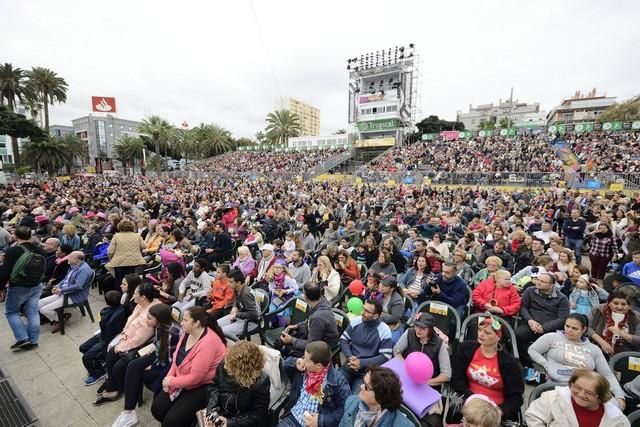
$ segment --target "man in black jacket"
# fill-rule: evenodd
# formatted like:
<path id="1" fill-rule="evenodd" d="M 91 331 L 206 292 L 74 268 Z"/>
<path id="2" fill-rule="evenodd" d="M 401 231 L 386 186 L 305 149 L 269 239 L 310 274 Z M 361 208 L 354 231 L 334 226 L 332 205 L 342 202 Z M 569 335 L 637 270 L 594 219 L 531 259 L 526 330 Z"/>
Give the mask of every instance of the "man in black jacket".
<path id="1" fill-rule="evenodd" d="M 42 283 L 18 283 L 11 283 L 6 295 L 5 315 L 16 340 L 10 349 L 22 349 L 29 350 L 37 347 L 40 333 L 40 319 L 38 309 L 38 303 L 42 290 Z M 14 232 L 15 245 L 8 248 L 5 253 L 4 262 L 0 268 L 0 289 L 4 289 L 9 281 L 14 266 L 26 249 L 39 255 L 46 259 L 46 254 L 39 246 L 31 242 L 31 229 L 26 226 L 18 226 Z M 27 326 L 25 326 L 20 316 L 22 306 L 27 318 Z M 42 273 L 44 274 L 47 265 L 44 265 Z"/>
<path id="2" fill-rule="evenodd" d="M 231 250 L 233 244 L 230 235 L 225 229 L 223 223 L 219 222 L 214 225 L 214 238 L 212 247 L 205 249 L 206 257 L 211 264 L 223 262 L 227 252 Z"/>
<path id="3" fill-rule="evenodd" d="M 339 343 L 339 333 L 335 319 L 329 302 L 322 295 L 321 287 L 311 283 L 306 283 L 303 288 L 306 301 L 310 307 L 308 318 L 303 322 L 293 325 L 288 326 L 283 332 L 280 338 L 281 343 L 285 346 L 283 349 L 283 354 L 297 357 L 302 357 L 307 344 L 313 341 L 323 341 L 329 344 L 332 349 Z"/>
<path id="4" fill-rule="evenodd" d="M 584 243 L 584 235 L 587 224 L 583 218 L 581 218 L 581 213 L 579 209 L 572 209 L 570 218 L 563 223 L 562 233 L 565 238 L 565 247 L 574 251 L 577 266 L 581 264 L 581 259 L 582 247 Z"/>

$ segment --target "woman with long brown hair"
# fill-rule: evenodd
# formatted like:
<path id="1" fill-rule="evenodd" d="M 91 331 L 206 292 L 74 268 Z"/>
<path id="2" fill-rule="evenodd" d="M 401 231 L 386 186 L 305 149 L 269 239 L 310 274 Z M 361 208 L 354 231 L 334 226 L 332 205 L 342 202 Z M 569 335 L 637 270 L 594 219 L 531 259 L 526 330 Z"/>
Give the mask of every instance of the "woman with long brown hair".
<path id="1" fill-rule="evenodd" d="M 129 363 L 126 367 L 126 373 L 124 377 L 124 392 L 125 398 L 124 409 L 113 425 L 115 427 L 136 425 L 137 421 L 136 406 L 141 383 L 147 385 L 156 395 L 160 390 L 160 380 L 168 370 L 171 360 L 171 356 L 179 338 L 180 328 L 173 320 L 170 306 L 163 304 L 157 304 L 150 307 L 147 316 L 147 325 L 155 330 L 153 342 L 145 349 L 139 351 L 140 356 Z"/>

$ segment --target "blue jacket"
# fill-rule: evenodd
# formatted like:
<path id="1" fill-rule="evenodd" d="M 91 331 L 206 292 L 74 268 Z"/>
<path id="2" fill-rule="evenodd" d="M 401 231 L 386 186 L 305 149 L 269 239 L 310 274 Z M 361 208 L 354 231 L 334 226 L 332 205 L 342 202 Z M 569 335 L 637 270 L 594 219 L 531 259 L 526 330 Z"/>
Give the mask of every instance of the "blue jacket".
<path id="1" fill-rule="evenodd" d="M 414 427 L 413 423 L 402 413 L 398 410 L 394 410 L 392 411 L 388 411 L 384 414 L 376 425 L 378 427 Z M 351 395 L 347 400 L 345 405 L 344 414 L 340 422 L 339 427 L 353 427 L 355 423 L 361 401 L 356 395 Z"/>
<path id="2" fill-rule="evenodd" d="M 360 369 L 363 373 L 368 366 L 373 365 L 377 366 L 386 362 L 391 359 L 393 345 L 390 327 L 379 319 L 365 323 L 360 316 L 351 320 L 349 325 L 340 339 L 342 352 L 347 360 L 353 355 L 360 360 Z"/>
<path id="3" fill-rule="evenodd" d="M 441 301 L 454 307 L 462 317 L 466 304 L 466 283 L 461 277 L 455 276 L 451 281 L 445 281 L 440 273 L 437 277 L 437 284 L 441 291 L 439 295 L 432 294 L 430 286 L 426 291 L 429 295 L 428 299 Z"/>
<path id="4" fill-rule="evenodd" d="M 93 271 L 86 262 L 82 262 L 79 266 L 70 268 L 62 282 L 59 284 L 63 295 L 69 295 L 72 302 L 75 304 L 87 301 L 93 276 Z"/>
<path id="5" fill-rule="evenodd" d="M 343 415 L 344 407 L 346 401 L 351 392 L 349 385 L 341 372 L 330 366 L 327 376 L 323 384 L 323 390 L 324 398 L 319 410 L 318 427 L 333 427 L 338 425 Z M 291 410 L 299 398 L 301 389 L 305 380 L 305 373 L 298 371 L 295 366 L 296 360 L 295 356 L 285 360 L 285 367 L 290 377 L 293 376 L 288 405 L 288 410 Z"/>

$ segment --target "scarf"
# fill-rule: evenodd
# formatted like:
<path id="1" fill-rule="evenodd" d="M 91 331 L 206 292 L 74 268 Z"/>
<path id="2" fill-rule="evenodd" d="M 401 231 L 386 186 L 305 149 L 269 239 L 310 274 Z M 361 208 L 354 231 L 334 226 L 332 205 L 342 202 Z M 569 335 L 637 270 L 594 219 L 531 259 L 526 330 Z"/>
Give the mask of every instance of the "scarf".
<path id="1" fill-rule="evenodd" d="M 323 370 L 316 372 L 307 372 L 306 374 L 305 389 L 307 393 L 313 397 L 319 399 L 321 403 L 323 398 L 322 384 L 327 375 L 330 365 L 329 363 Z"/>
<path id="2" fill-rule="evenodd" d="M 378 425 L 380 421 L 386 412 L 386 409 L 379 411 L 370 411 L 366 405 L 362 402 L 360 402 L 358 412 L 355 420 L 354 427 L 372 427 Z"/>
<path id="3" fill-rule="evenodd" d="M 285 287 L 285 273 L 280 273 L 273 276 L 273 280 L 275 285 L 275 289 L 284 289 Z"/>
<path id="4" fill-rule="evenodd" d="M 616 337 L 609 329 L 610 326 L 616 326 L 615 322 L 612 315 L 612 311 L 608 303 L 607 305 L 606 303 L 604 312 L 605 318 L 604 340 L 612 345 L 616 354 L 621 350 L 622 345 L 625 341 L 620 337 Z M 623 320 L 617 325 L 617 327 L 623 330 L 628 330 L 629 323 L 631 316 L 631 310 L 629 310 L 624 316 Z"/>

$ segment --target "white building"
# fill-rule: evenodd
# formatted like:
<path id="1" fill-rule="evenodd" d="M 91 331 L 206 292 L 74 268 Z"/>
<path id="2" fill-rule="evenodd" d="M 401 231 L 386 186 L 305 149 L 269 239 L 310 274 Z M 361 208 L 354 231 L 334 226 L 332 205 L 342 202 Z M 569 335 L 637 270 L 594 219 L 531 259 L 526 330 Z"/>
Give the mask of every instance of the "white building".
<path id="1" fill-rule="evenodd" d="M 313 136 L 293 137 L 288 139 L 288 149 L 299 150 L 325 148 L 345 147 L 349 146 L 348 137 L 345 133 L 340 135 L 320 136 Z"/>
<path id="2" fill-rule="evenodd" d="M 474 108 L 470 103 L 469 110 L 466 114 L 458 110 L 456 120 L 464 123 L 465 129 L 472 130 L 477 130 L 480 122 L 494 120 L 498 124 L 501 119 L 511 117 L 512 123 L 516 123 L 530 121 L 539 121 L 541 117 L 546 118 L 544 111 L 541 111 L 539 103 L 528 104 L 517 100 L 513 101 L 513 105 L 509 99 L 503 101 L 501 98 L 495 106 L 493 103 L 479 105 Z"/>

